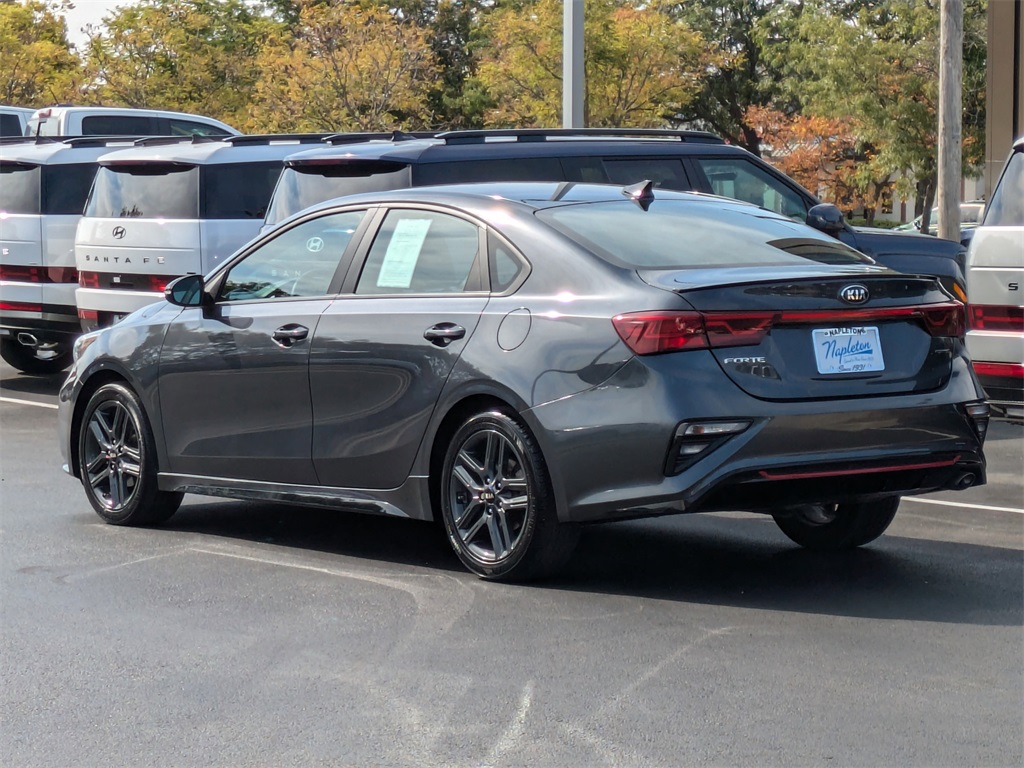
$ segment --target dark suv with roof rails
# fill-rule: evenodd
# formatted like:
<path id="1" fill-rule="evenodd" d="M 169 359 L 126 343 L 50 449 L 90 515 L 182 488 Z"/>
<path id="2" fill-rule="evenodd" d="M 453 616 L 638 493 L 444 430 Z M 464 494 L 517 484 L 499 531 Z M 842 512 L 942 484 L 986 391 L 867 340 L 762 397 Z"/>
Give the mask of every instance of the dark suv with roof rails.
<path id="1" fill-rule="evenodd" d="M 486 181 L 558 181 L 630 184 L 647 179 L 666 189 L 703 192 L 746 201 L 812 225 L 897 271 L 936 276 L 947 290 L 963 301 L 965 250 L 960 244 L 918 234 L 850 226 L 835 205 L 823 204 L 803 187 L 745 149 L 728 145 L 716 135 L 700 131 L 631 129 L 512 129 L 455 131 L 432 134 L 348 134 L 326 139 L 332 146 L 300 152 L 288 158 L 267 212 L 265 229 L 318 202 L 357 193 L 428 185 Z"/>

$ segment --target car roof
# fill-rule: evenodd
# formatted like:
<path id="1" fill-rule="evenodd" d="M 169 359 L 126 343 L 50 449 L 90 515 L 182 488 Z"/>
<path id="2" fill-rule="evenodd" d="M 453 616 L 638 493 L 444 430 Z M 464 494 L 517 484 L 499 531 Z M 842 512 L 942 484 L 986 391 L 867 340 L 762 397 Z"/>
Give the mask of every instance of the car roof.
<path id="1" fill-rule="evenodd" d="M 333 142 L 332 146 L 302 151 L 287 158 L 286 165 L 294 166 L 319 163 L 328 160 L 364 160 L 387 161 L 406 164 L 418 164 L 469 161 L 488 158 L 523 158 L 609 155 L 634 156 L 651 155 L 748 154 L 743 148 L 724 144 L 721 139 L 709 133 L 697 131 L 668 131 L 592 130 L 525 129 L 504 131 L 457 131 L 441 133 L 431 138 L 364 141 L 360 143 Z"/>
<path id="2" fill-rule="evenodd" d="M 138 163 L 161 163 L 197 165 L 252 162 L 281 160 L 293 153 L 303 144 L 319 143 L 327 134 L 273 134 L 269 135 L 250 135 L 219 137 L 148 137 L 137 140 L 132 147 L 110 152 L 99 158 L 100 165 L 114 165 Z"/>
<path id="3" fill-rule="evenodd" d="M 11 140 L 0 140 L 0 158 L 9 162 L 19 162 L 43 165 L 70 164 L 94 161 L 101 156 L 112 151 L 112 148 L 132 146 L 134 139 L 130 137 L 84 137 L 61 140 L 56 140 L 39 137 L 18 137 Z"/>

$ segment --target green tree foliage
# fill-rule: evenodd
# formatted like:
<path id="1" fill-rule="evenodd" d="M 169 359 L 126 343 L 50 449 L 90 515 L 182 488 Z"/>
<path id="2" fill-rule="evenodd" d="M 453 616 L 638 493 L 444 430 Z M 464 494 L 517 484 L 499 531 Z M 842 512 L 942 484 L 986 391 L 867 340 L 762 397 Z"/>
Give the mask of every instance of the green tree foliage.
<path id="1" fill-rule="evenodd" d="M 237 125 L 248 119 L 248 106 L 258 75 L 256 60 L 264 40 L 282 26 L 263 13 L 260 7 L 242 0 L 144 0 L 137 4 L 121 6 L 105 18 L 103 28 L 90 30 L 86 66 L 94 87 L 85 100 L 94 103 L 169 109 L 207 114 Z"/>
<path id="2" fill-rule="evenodd" d="M 26 2 L 0 2 L 0 103 L 9 105 L 36 106 L 67 101 L 72 98 L 82 78 L 81 66 L 68 41 L 65 22 L 58 14 L 65 6 L 34 0 Z"/>
<path id="3" fill-rule="evenodd" d="M 643 127 L 664 125 L 689 104 L 698 91 L 700 78 L 718 58 L 689 27 L 660 11 L 657 3 L 614 0 L 589 0 L 585 5 L 585 121 L 588 126 Z M 485 118 L 486 124 L 504 126 L 553 126 L 561 123 L 562 85 L 562 40 L 563 6 L 561 0 L 537 0 L 533 2 L 514 2 L 499 6 L 485 18 L 478 80 L 494 103 Z"/>
<path id="4" fill-rule="evenodd" d="M 392 15 L 386 9 L 357 3 L 311 4 L 302 8 L 298 27 L 269 41 L 259 60 L 260 76 L 253 98 L 250 128 L 277 131 L 371 131 L 423 127 L 431 122 L 427 93 L 440 76 L 425 31 L 412 21 Z"/>
<path id="5" fill-rule="evenodd" d="M 784 84 L 788 92 L 804 104 L 804 112 L 842 120 L 858 138 L 864 151 L 862 180 L 865 185 L 896 177 L 903 185 L 918 180 L 917 212 L 929 214 L 937 184 L 937 135 L 940 4 L 926 0 L 888 0 L 884 3 L 807 0 L 800 5 L 780 7 L 772 24 L 790 39 L 785 50 L 779 49 L 776 63 L 785 74 Z M 984 153 L 984 78 L 985 0 L 965 0 L 965 168 L 978 165 Z"/>
<path id="6" fill-rule="evenodd" d="M 696 31 L 721 53 L 721 58 L 702 81 L 700 90 L 696 97 L 683 106 L 678 115 L 679 120 L 711 131 L 757 155 L 761 155 L 760 140 L 756 128 L 748 118 L 752 107 L 773 107 L 792 112 L 793 104 L 779 104 L 782 97 L 778 62 L 768 53 L 781 42 L 772 28 L 764 25 L 764 21 L 780 4 L 779 0 L 685 0 L 665 4 L 666 10 Z"/>

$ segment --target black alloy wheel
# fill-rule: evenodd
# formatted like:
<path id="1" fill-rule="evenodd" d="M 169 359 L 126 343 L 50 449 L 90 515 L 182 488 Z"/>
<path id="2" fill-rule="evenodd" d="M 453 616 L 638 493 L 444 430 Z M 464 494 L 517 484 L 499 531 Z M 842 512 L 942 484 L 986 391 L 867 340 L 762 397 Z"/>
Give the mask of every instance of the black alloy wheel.
<path id="1" fill-rule="evenodd" d="M 102 385 L 92 396 L 83 415 L 79 436 L 79 473 L 89 501 L 99 516 L 109 523 L 121 525 L 146 525 L 161 522 L 172 516 L 182 501 L 182 493 L 163 492 L 158 489 L 153 435 L 136 395 L 127 386 L 117 383 Z"/>
<path id="2" fill-rule="evenodd" d="M 808 549 L 826 551 L 836 551 L 850 549 L 869 543 L 881 536 L 891 523 L 899 507 L 900 497 L 895 496 L 852 503 L 806 505 L 772 514 L 774 520 L 783 533 L 796 543 Z"/>
<path id="3" fill-rule="evenodd" d="M 523 581 L 549 575 L 566 562 L 574 547 L 579 534 L 575 527 L 558 522 L 546 466 L 534 438 L 517 419 L 500 411 L 489 411 L 469 418 L 453 436 L 446 454 L 440 486 L 442 518 L 452 547 L 468 570 L 486 579 Z"/>

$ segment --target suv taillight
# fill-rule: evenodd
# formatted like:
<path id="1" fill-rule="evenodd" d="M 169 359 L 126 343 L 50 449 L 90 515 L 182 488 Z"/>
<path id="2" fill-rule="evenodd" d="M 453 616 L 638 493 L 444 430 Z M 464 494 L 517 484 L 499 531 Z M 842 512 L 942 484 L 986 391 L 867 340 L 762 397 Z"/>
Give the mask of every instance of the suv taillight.
<path id="1" fill-rule="evenodd" d="M 976 305 L 969 306 L 970 326 L 972 330 L 1024 332 L 1024 307 L 1010 306 Z"/>

